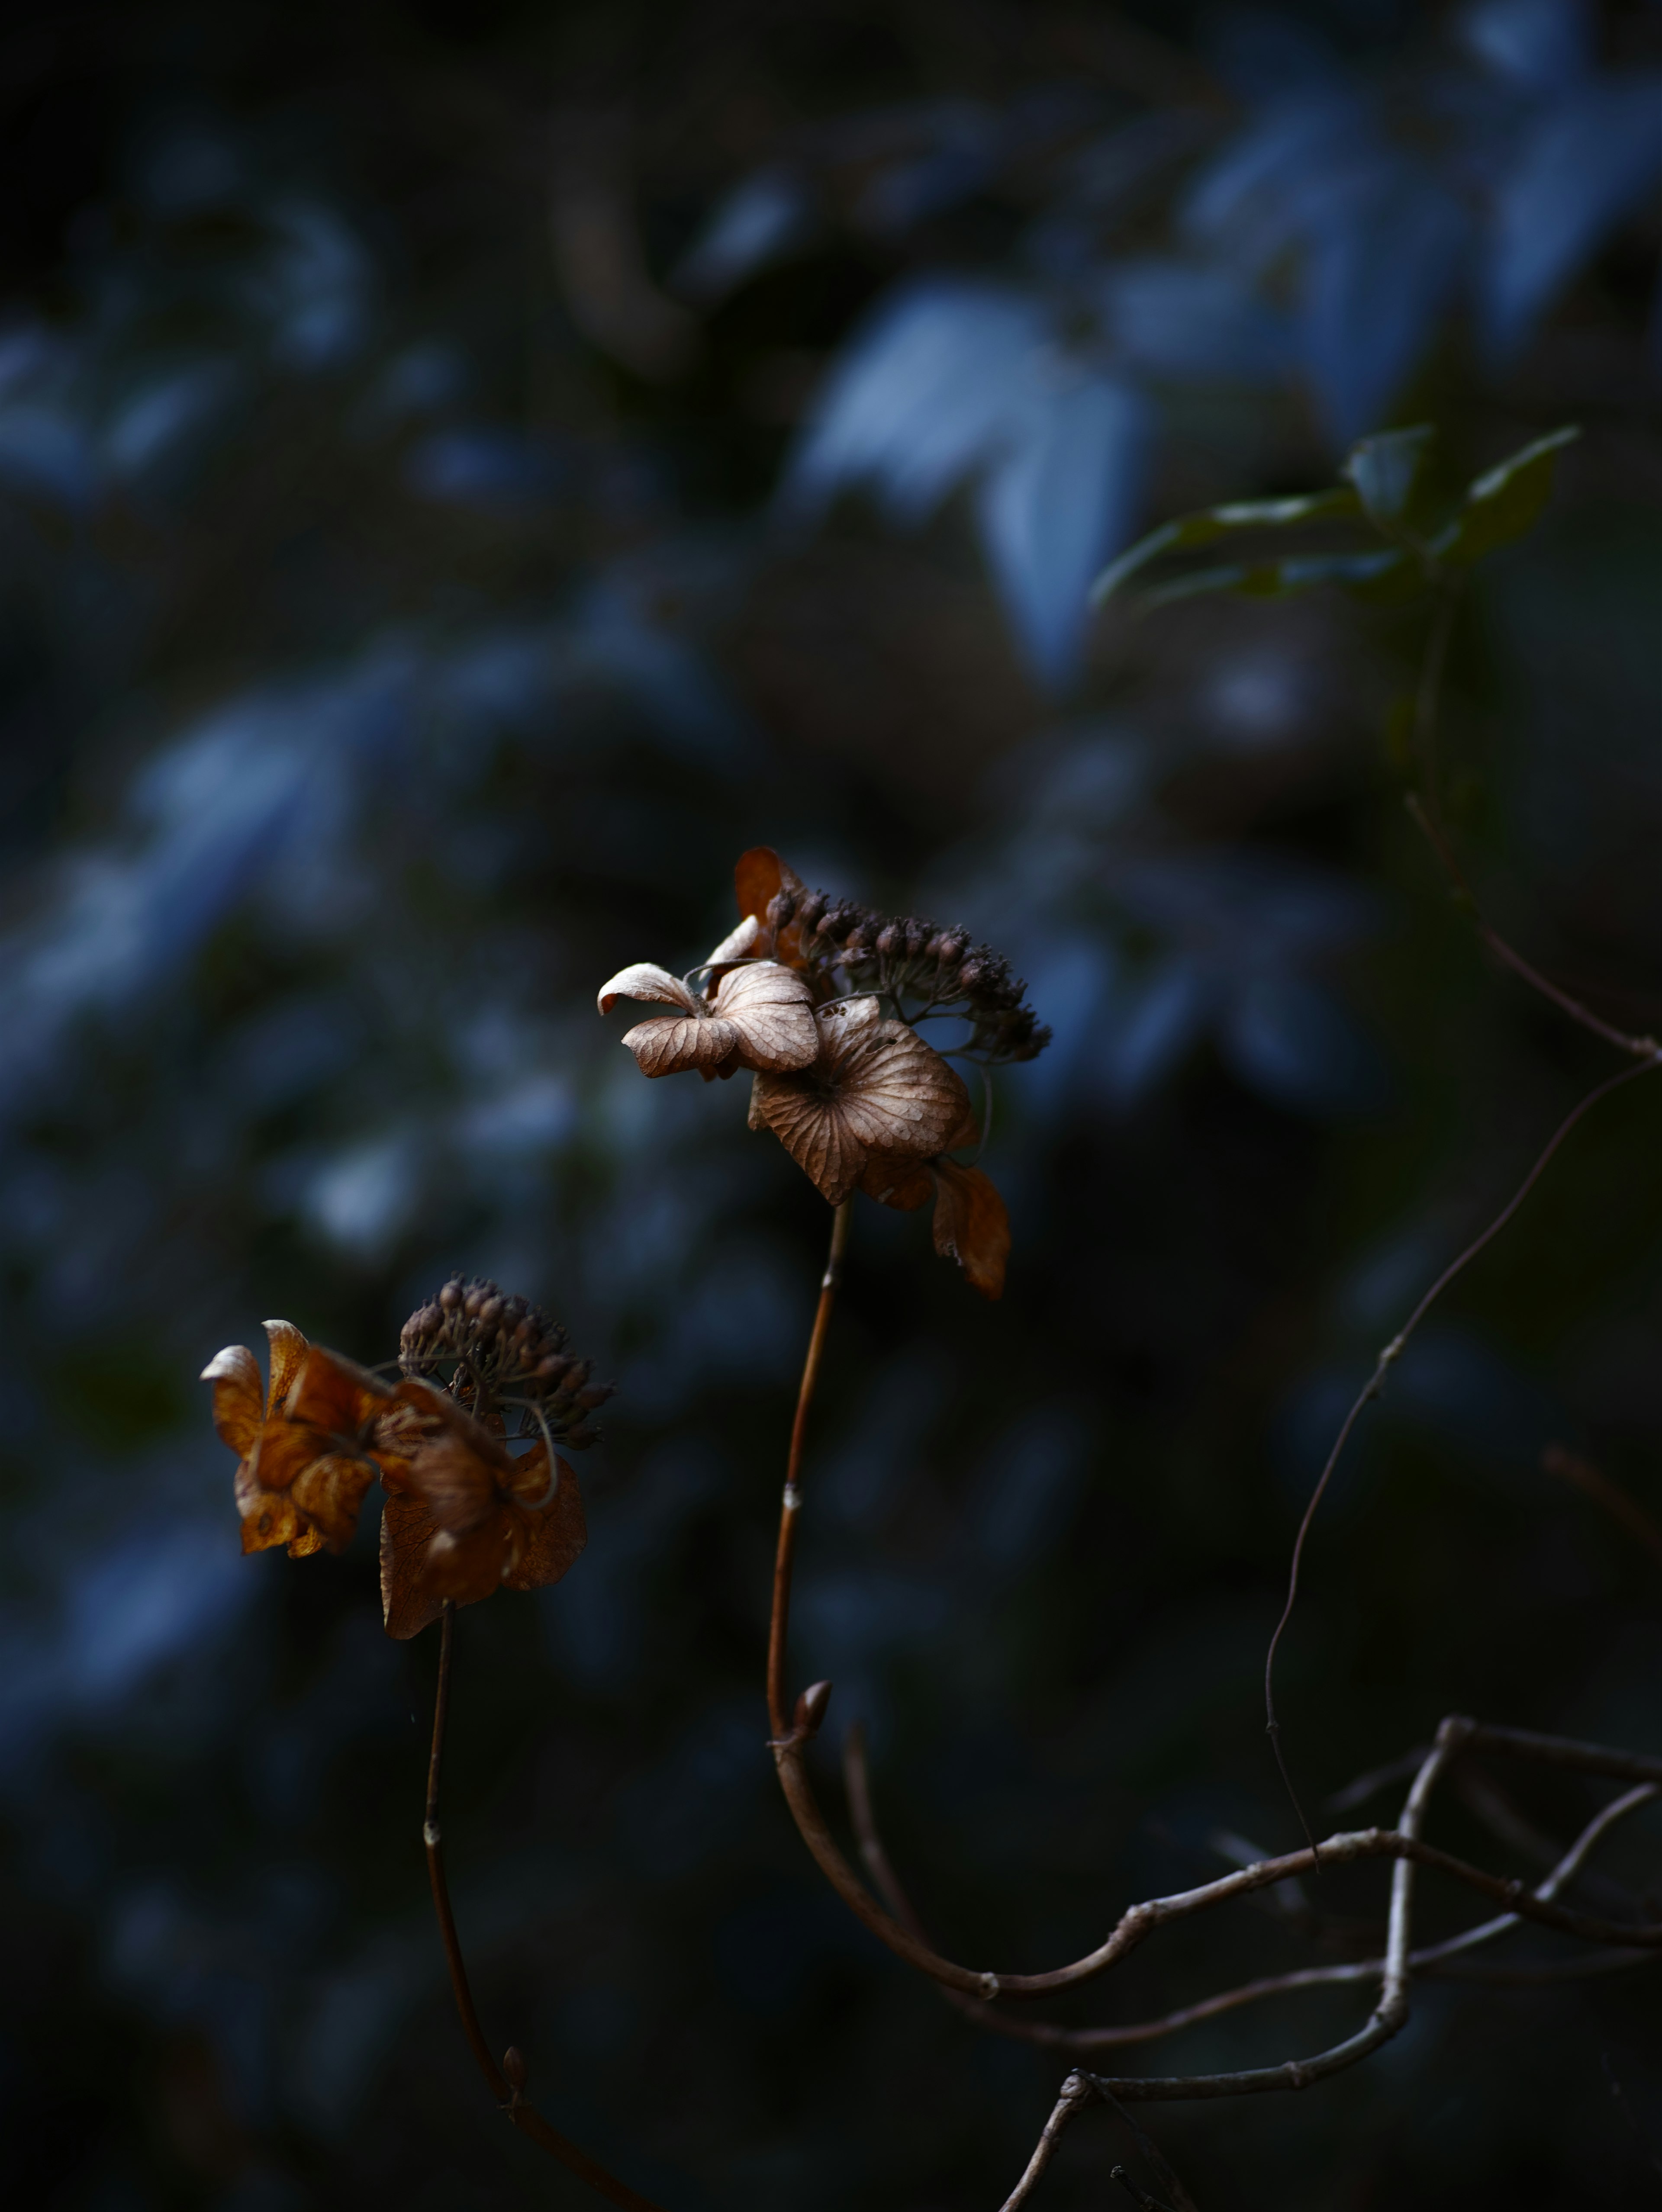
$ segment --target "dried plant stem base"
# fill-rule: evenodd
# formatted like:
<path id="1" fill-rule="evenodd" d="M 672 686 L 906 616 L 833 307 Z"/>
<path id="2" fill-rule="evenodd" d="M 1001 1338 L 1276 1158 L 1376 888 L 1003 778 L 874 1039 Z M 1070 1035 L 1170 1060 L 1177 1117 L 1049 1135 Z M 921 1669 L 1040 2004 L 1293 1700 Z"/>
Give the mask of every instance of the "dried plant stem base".
<path id="1" fill-rule="evenodd" d="M 1662 1759 L 1449 1717 L 1430 1747 L 1414 1758 L 1412 1783 L 1397 1826 L 1340 1832 L 1289 1853 L 1237 1869 L 1197 1888 L 1135 1904 L 1123 1913 L 1104 1943 L 1062 1966 L 1038 1973 L 1007 1973 L 965 1967 L 934 1949 L 876 1829 L 860 1729 L 850 1729 L 844 1759 L 848 1800 L 868 1879 L 863 1881 L 831 1833 L 809 1777 L 806 1753 L 825 1718 L 832 1686 L 819 1682 L 802 1692 L 787 1720 L 787 1640 L 807 1427 L 847 1243 L 848 1202 L 838 1207 L 794 1419 L 776 1559 L 767 1677 L 772 1751 L 786 1802 L 806 1844 L 834 1889 L 867 1927 L 978 2025 L 1072 2053 L 1154 2039 L 1258 1999 L 1333 1983 L 1377 1982 L 1379 1996 L 1365 2024 L 1342 2042 L 1306 2057 L 1224 2074 L 1106 2077 L 1076 2069 L 1068 2076 L 1038 2142 L 1003 2212 L 1025 2203 L 1042 2178 L 1063 2130 L 1086 2103 L 1199 2100 L 1302 2089 L 1348 2069 L 1393 2039 L 1407 2021 L 1413 1976 L 1458 1969 L 1458 1958 L 1528 1922 L 1606 1948 L 1583 1963 L 1596 1972 L 1662 1956 L 1662 1921 L 1613 1920 L 1557 1902 L 1595 1846 L 1623 1818 L 1662 1794 Z M 1073 2030 L 1008 2020 L 1000 2001 L 1047 1996 L 1108 1971 L 1159 1927 L 1329 1865 L 1378 1857 L 1393 1862 L 1387 1945 L 1383 1957 L 1273 1977 L 1208 1997 L 1156 2021 L 1111 2028 Z M 1543 1880 L 1532 1887 L 1476 1867 L 1425 1841 L 1422 1830 L 1438 1781 L 1464 1757 L 1487 1753 L 1514 1756 L 1634 1784 L 1596 1815 Z M 1500 1914 L 1446 1942 L 1415 1951 L 1411 1942 L 1414 1883 L 1422 1865 L 1448 1875 L 1503 1907 Z M 1494 1235 L 1530 1188 L 1569 1125 L 1565 1125 L 1507 1212 L 1479 1243 Z M 1614 1085 L 1604 1085 L 1582 1104 L 1573 1121 Z"/>
<path id="2" fill-rule="evenodd" d="M 606 2200 L 630 2212 L 661 2212 L 663 2209 L 620 2180 L 554 2127 L 523 2099 L 527 2071 L 520 2053 L 510 2045 L 498 2065 L 480 2023 L 456 1926 L 443 1865 L 440 1806 L 441 1758 L 447 1725 L 456 1607 L 447 1601 L 441 1615 L 441 1648 L 423 1835 L 435 1907 L 455 2003 L 469 2046 L 496 2104 L 514 2126 Z"/>

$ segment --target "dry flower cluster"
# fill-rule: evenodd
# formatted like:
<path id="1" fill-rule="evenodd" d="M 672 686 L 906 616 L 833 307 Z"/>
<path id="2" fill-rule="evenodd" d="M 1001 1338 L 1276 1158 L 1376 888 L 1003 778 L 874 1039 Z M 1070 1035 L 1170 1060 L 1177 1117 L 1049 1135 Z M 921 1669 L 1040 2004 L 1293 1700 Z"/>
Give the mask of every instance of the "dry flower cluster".
<path id="1" fill-rule="evenodd" d="M 912 918 L 892 919 L 807 889 L 769 847 L 747 851 L 734 869 L 740 924 L 690 975 L 705 977 L 701 993 L 658 965 L 636 963 L 609 979 L 598 995 L 603 1015 L 621 998 L 670 1004 L 676 1011 L 638 1023 L 622 1040 L 648 1077 L 697 1069 L 707 1079 L 751 1072 L 750 1127 L 771 1130 L 828 1203 L 839 1207 L 856 1189 L 884 1206 L 910 1212 L 934 1201 L 934 1244 L 989 1298 L 1001 1294 L 1010 1239 L 1008 1216 L 996 1188 L 979 1167 L 951 1156 L 980 1143 L 981 1126 L 965 1083 L 946 1056 L 917 1035 L 917 1023 L 937 1015 L 960 1013 L 971 1031 L 965 1055 L 982 1065 L 1034 1057 L 1049 1042 L 1002 958 L 957 931 Z"/>
<path id="2" fill-rule="evenodd" d="M 214 1421 L 222 1440 L 240 1455 L 234 1484 L 245 1553 L 286 1544 L 293 1558 L 346 1547 L 371 1484 L 379 1479 L 387 1493 L 380 1534 L 384 1623 L 390 1636 L 406 1639 L 438 1617 L 445 1604 L 471 1605 L 502 1587 L 527 1591 L 560 1579 L 582 1550 L 586 1530 L 577 1478 L 554 1445 L 580 1449 L 596 1437 L 586 1417 L 611 1393 L 590 1382 L 590 1364 L 567 1352 L 564 1332 L 521 1298 L 504 1299 L 493 1283 L 454 1279 L 405 1324 L 398 1383 L 308 1341 L 291 1322 L 269 1321 L 270 1382 L 263 1390 L 255 1355 L 241 1345 L 222 1349 L 203 1372 L 214 1387 Z M 508 1413 L 535 1443 L 517 1456 L 507 1446 Z M 453 1367 L 447 1389 L 430 1379 L 447 1361 Z"/>

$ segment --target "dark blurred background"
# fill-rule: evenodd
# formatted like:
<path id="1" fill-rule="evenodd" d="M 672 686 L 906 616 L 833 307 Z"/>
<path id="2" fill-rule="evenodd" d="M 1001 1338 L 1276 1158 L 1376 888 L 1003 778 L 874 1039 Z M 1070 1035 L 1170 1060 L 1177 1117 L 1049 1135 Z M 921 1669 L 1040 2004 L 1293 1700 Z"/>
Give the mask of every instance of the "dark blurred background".
<path id="1" fill-rule="evenodd" d="M 1015 2181 L 1064 2068 L 979 2038 L 858 1929 L 813 1871 L 775 1790 L 760 1688 L 772 1516 L 827 1215 L 734 1086 L 642 1083 L 592 995 L 629 959 L 683 967 L 730 926 L 730 868 L 759 839 L 813 884 L 960 920 L 1024 972 L 1056 1041 L 1010 1072 L 988 1160 L 1015 1228 L 1001 1305 L 940 1263 L 922 1222 L 863 1205 L 811 1459 L 793 1671 L 867 1721 L 880 1807 L 933 1929 L 972 1962 L 1036 1967 L 1096 1942 L 1132 1900 L 1298 1839 L 1264 1744 L 1260 1672 L 1295 1521 L 1348 1394 L 1415 1296 L 1508 1192 L 1568 1105 L 1614 1062 L 1484 960 L 1401 810 L 1391 702 L 1412 683 L 1423 610 L 1373 613 L 1330 594 L 1087 618 L 1101 561 L 1183 507 L 1330 482 L 1346 443 L 1391 422 L 1432 420 L 1452 483 L 1565 421 L 1584 426 L 1544 525 L 1464 605 L 1454 640 L 1445 743 L 1462 852 L 1502 927 L 1611 1020 L 1662 1021 L 1658 7 L 1312 0 L 1269 9 L 791 0 L 791 5 L 14 5 L 0 37 L 0 1627 L 3 2164 L 12 2202 L 70 2211 L 578 2206 L 592 2199 L 501 2124 L 470 2066 L 442 1978 L 418 1840 L 434 1642 L 384 1638 L 371 1512 L 349 1553 L 239 1557 L 228 1456 L 195 1376 L 267 1313 L 366 1361 L 453 1267 L 545 1300 L 621 1385 L 587 1486 L 588 1552 L 565 1584 L 463 1614 L 446 1827 L 490 2033 L 527 2052 L 544 2108 L 673 2212 L 989 2212 Z M 1597 1504 L 1542 1470 L 1557 1441 L 1662 1511 L 1656 1097 L 1624 1092 L 1575 1134 L 1526 1210 L 1426 1328 L 1349 1460 L 1313 1542 L 1282 1692 L 1289 1756 L 1313 1811 L 1468 1711 L 1662 1749 L 1662 1622 L 1655 1562 Z M 1654 1978 L 1426 1986 L 1409 2032 L 1367 2065 L 1297 2100 L 1151 2109 L 1150 2126 L 1205 2212 L 1652 2202 L 1662 2158 Z M 1151 1944 L 1056 2016 L 1123 2021 L 1378 1942 L 1386 1879 L 1334 1874 L 1287 1910 L 1238 1906 Z M 1123 2070 L 1264 2063 L 1359 2024 L 1361 1993 L 1290 1997 L 1127 2054 Z M 1509 1843 L 1454 1791 L 1433 1833 L 1507 1873 L 1599 1801 L 1524 1772 L 1492 1776 Z M 1153 2185 L 1109 2116 L 1074 2130 L 1039 2201 L 1109 2203 L 1115 2160 Z M 1598 1863 L 1610 1880 L 1653 1887 L 1659 1831 L 1638 1822 Z M 1476 1908 L 1424 1885 L 1428 1932 Z M 1550 1937 L 1511 1939 L 1513 1963 L 1568 1954 Z"/>

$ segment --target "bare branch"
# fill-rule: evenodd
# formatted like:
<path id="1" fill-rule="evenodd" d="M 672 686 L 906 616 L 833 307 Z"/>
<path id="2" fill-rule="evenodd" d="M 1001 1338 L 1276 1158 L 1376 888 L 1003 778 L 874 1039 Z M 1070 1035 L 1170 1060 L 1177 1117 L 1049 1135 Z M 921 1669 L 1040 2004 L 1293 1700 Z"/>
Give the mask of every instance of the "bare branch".
<path id="1" fill-rule="evenodd" d="M 1568 1135 L 1588 1112 L 1613 1091 L 1662 1064 L 1662 1050 L 1652 1044 L 1648 1056 L 1593 1087 L 1561 1122 L 1511 1199 L 1482 1231 L 1442 1272 L 1420 1299 L 1398 1334 L 1379 1352 L 1373 1374 L 1349 1407 L 1300 1522 L 1294 1546 L 1286 1599 L 1265 1656 L 1264 1688 L 1267 1728 L 1276 1761 L 1308 1838 L 1311 1833 L 1290 1780 L 1280 1741 L 1281 1727 L 1274 1704 L 1274 1672 L 1276 1656 L 1296 1604 L 1304 1551 L 1313 1521 L 1352 1432 L 1369 1401 L 1381 1395 L 1387 1376 L 1434 1303 L 1510 1222 Z"/>
<path id="2" fill-rule="evenodd" d="M 1018 2212 L 1018 2208 L 1026 2203 L 1050 2164 L 1063 2130 L 1082 2104 L 1090 2101 L 1092 2091 L 1082 2077 L 1076 2074 L 1068 2075 L 1021 2178 L 1000 2209 L 1000 2212 Z"/>

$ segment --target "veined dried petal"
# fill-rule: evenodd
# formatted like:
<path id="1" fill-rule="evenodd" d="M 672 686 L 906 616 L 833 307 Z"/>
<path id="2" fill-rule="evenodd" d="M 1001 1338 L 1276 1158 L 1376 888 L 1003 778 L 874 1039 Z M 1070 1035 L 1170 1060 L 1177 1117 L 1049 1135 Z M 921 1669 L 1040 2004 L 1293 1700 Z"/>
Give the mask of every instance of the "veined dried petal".
<path id="1" fill-rule="evenodd" d="M 258 1363 L 247 1346 L 229 1346 L 220 1351 L 202 1371 L 201 1380 L 213 1382 L 213 1421 L 218 1435 L 230 1449 L 245 1458 L 253 1449 L 258 1438 L 264 1413 L 264 1393 Z"/>
<path id="2" fill-rule="evenodd" d="M 286 1320 L 270 1319 L 263 1323 L 270 1347 L 271 1376 L 268 1411 L 272 1411 L 283 1403 L 302 1367 L 309 1347 L 307 1340 L 300 1329 Z"/>
<path id="3" fill-rule="evenodd" d="M 935 1163 L 938 1192 L 933 1231 L 936 1252 L 958 1262 L 970 1283 L 989 1298 L 996 1299 L 1001 1293 L 1011 1239 L 1008 1213 L 997 1188 L 982 1170 L 943 1159 Z"/>
<path id="4" fill-rule="evenodd" d="M 682 980 L 654 963 L 639 963 L 624 967 L 601 987 L 597 1000 L 600 1013 L 606 1015 L 618 997 L 673 1004 L 691 1014 L 699 1012 L 699 1002 Z"/>
<path id="5" fill-rule="evenodd" d="M 803 1067 L 814 1059 L 820 1048 L 808 986 L 800 975 L 772 962 L 756 962 L 729 969 L 721 977 L 712 1002 L 691 1001 L 691 1012 L 652 1018 L 631 1029 L 623 1039 L 645 1074 L 652 1078 L 695 1068 L 709 1074 L 730 1073 L 738 1066 L 771 1069 Z"/>
<path id="6" fill-rule="evenodd" d="M 754 1069 L 788 1070 L 807 1067 L 818 1057 L 821 1042 L 808 985 L 792 969 L 771 962 L 757 962 L 733 969 L 723 976 L 716 990 L 713 1010 L 715 1021 L 728 1023 L 736 1033 L 740 1065 Z"/>
<path id="7" fill-rule="evenodd" d="M 587 1535 L 577 1476 L 563 1458 L 554 1462 L 557 1480 L 551 1484 L 545 1444 L 516 1461 L 494 1439 L 478 1432 L 482 1443 L 470 1439 L 466 1428 L 447 1425 L 412 1458 L 409 1488 L 387 1498 L 381 1527 L 380 1563 L 384 1617 L 387 1634 L 403 1640 L 435 1620 L 444 1602 L 477 1603 L 502 1586 L 527 1591 L 557 1581 L 581 1554 Z"/>
<path id="8" fill-rule="evenodd" d="M 271 1378 L 262 1409 L 258 1364 L 246 1347 L 228 1346 L 210 1362 L 203 1377 L 214 1384 L 214 1419 L 221 1437 L 240 1455 L 234 1486 L 245 1553 L 286 1544 L 292 1557 L 305 1557 L 326 1546 L 338 1551 L 350 1540 L 364 1494 L 377 1469 L 367 1447 L 375 1413 L 391 1397 L 388 1386 L 354 1364 L 314 1346 L 289 1322 L 271 1320 L 265 1324 L 271 1347 Z"/>
<path id="9" fill-rule="evenodd" d="M 904 1024 L 874 1018 L 858 1001 L 851 1011 L 829 1010 L 819 1017 L 823 1050 L 813 1066 L 796 1073 L 759 1074 L 755 1089 L 755 1108 L 830 1203 L 839 1204 L 858 1183 L 874 1153 L 897 1164 L 933 1158 L 962 1122 L 968 1106 L 967 1091 L 951 1066 Z"/>
<path id="10" fill-rule="evenodd" d="M 621 1042 L 633 1053 L 642 1074 L 659 1077 L 696 1069 L 714 1073 L 734 1055 L 738 1039 L 731 1025 L 701 1009 L 690 1014 L 650 1018 L 625 1033 Z"/>

